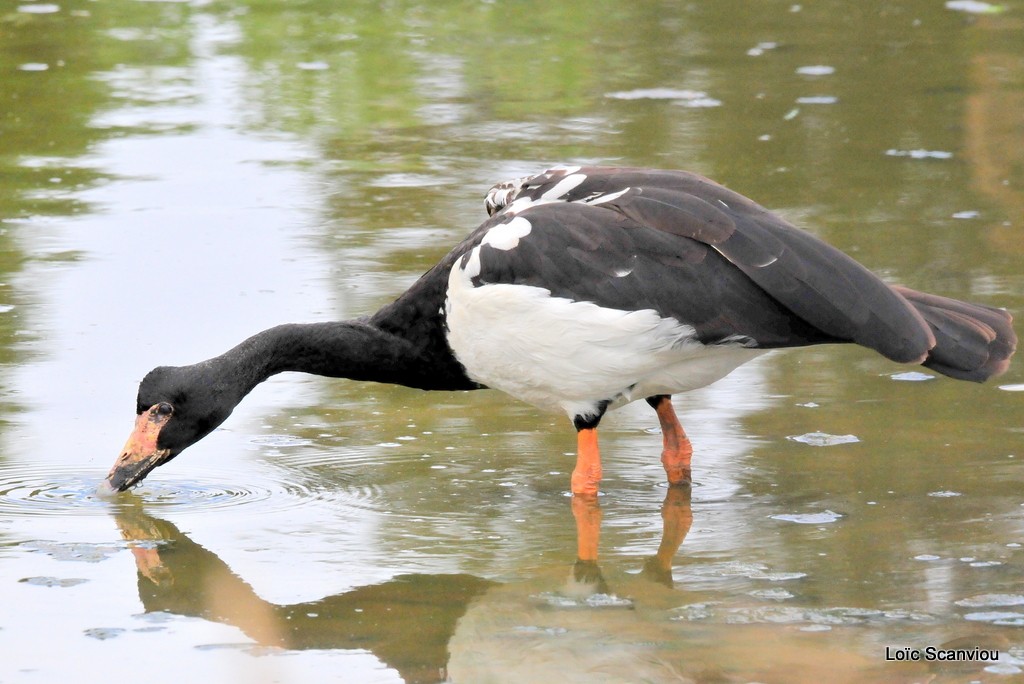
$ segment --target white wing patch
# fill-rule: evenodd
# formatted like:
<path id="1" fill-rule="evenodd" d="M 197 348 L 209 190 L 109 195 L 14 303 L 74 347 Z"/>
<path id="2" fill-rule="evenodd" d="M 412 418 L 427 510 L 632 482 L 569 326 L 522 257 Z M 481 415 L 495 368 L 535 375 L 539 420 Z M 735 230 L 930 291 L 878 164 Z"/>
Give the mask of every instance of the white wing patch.
<path id="1" fill-rule="evenodd" d="M 531 207 L 553 202 L 558 201 L 551 199 L 546 200 L 542 198 L 534 199 L 527 197 L 519 197 L 510 203 L 505 207 L 504 212 L 509 215 L 515 215 L 524 210 Z"/>
<path id="2" fill-rule="evenodd" d="M 507 223 L 497 225 L 490 229 L 482 239 L 481 244 L 486 244 L 498 249 L 505 251 L 511 250 L 518 246 L 519 240 L 529 234 L 532 229 L 532 224 L 525 218 L 517 216 Z"/>
<path id="3" fill-rule="evenodd" d="M 457 270 L 464 274 L 468 280 L 479 276 L 481 269 L 480 252 L 482 245 L 488 245 L 496 249 L 507 251 L 513 249 L 518 246 L 520 239 L 532 232 L 532 225 L 527 219 L 517 216 L 507 223 L 497 225 L 488 230 L 480 244 L 473 248 L 465 259 L 451 270 Z"/>
<path id="4" fill-rule="evenodd" d="M 556 200 L 561 198 L 584 182 L 587 178 L 586 174 L 578 173 L 573 173 L 566 176 L 551 188 L 542 194 L 542 198 L 546 200 Z"/>
<path id="5" fill-rule="evenodd" d="M 632 189 L 630 186 L 616 192 L 598 195 L 591 199 L 584 200 L 587 204 L 596 205 L 617 199 Z"/>

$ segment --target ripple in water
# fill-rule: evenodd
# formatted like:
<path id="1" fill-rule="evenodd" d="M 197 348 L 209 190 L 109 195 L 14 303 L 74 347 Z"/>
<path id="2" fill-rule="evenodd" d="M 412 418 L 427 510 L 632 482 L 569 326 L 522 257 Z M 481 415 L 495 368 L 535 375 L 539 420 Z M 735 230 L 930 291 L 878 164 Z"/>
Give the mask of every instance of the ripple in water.
<path id="1" fill-rule="evenodd" d="M 222 482 L 206 483 L 199 479 L 191 478 L 185 482 L 159 478 L 145 481 L 142 485 L 132 490 L 132 494 L 145 502 L 148 508 L 154 512 L 169 512 L 171 508 L 175 512 L 200 512 L 244 505 L 258 505 L 261 510 L 269 509 L 280 510 L 301 504 L 308 492 L 297 485 L 262 486 L 258 485 L 224 486 Z"/>
<path id="2" fill-rule="evenodd" d="M 225 487 L 222 480 L 215 483 L 205 483 L 200 480 L 192 479 L 184 482 L 161 480 L 148 481 L 133 491 L 134 495 L 143 500 L 151 512 L 203 512 L 244 505 L 256 513 L 281 512 L 317 502 L 358 509 L 381 510 L 384 498 L 380 487 L 350 487 L 327 489 L 296 482 L 282 482 Z"/>
<path id="3" fill-rule="evenodd" d="M 96 496 L 96 489 L 100 481 L 99 477 L 86 477 L 71 470 L 34 464 L 30 465 L 7 465 L 0 467 L 0 516 L 27 515 L 65 515 L 69 513 L 87 513 L 104 514 L 109 511 L 109 502 Z"/>
<path id="4" fill-rule="evenodd" d="M 253 512 L 275 512 L 298 507 L 316 501 L 360 508 L 380 508 L 379 504 L 384 498 L 382 489 L 373 487 L 321 488 L 298 482 L 258 482 L 236 485 L 237 473 L 192 470 L 187 479 L 168 478 L 161 474 L 146 480 L 141 486 L 110 498 L 97 495 L 97 488 L 102 480 L 101 471 L 77 472 L 74 467 L 44 466 L 37 464 L 14 464 L 0 466 L 0 516 L 14 516 L 83 514 L 105 515 L 124 503 L 144 503 L 153 513 L 197 513 L 239 506 L 252 507 Z"/>

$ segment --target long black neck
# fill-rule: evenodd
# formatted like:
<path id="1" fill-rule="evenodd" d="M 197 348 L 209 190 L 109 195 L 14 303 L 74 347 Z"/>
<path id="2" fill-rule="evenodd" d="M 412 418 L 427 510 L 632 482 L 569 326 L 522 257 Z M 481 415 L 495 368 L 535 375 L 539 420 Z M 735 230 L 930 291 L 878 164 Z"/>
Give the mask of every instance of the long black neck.
<path id="1" fill-rule="evenodd" d="M 214 367 L 228 365 L 244 396 L 255 386 L 277 373 L 292 371 L 331 377 L 396 384 L 423 389 L 458 390 L 479 387 L 466 377 L 448 349 L 413 342 L 405 337 L 383 330 L 363 318 L 349 321 L 303 324 L 285 324 L 257 333 L 227 352 L 204 363 Z"/>

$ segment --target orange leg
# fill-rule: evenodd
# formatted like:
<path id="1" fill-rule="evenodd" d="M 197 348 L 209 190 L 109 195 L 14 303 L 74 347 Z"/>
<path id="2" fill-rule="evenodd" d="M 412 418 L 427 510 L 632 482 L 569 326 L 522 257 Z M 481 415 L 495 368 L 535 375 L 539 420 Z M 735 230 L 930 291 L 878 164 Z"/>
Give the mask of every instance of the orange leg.
<path id="1" fill-rule="evenodd" d="M 596 427 L 579 429 L 577 433 L 578 440 L 576 465 L 571 478 L 571 490 L 574 495 L 596 496 L 598 492 L 598 487 L 602 474 Z"/>
<path id="2" fill-rule="evenodd" d="M 668 482 L 672 485 L 679 485 L 691 483 L 691 470 L 692 446 L 677 417 L 671 402 L 671 398 L 667 395 L 657 395 L 646 400 L 656 411 L 660 422 L 663 438 L 663 444 L 662 463 L 666 471 Z"/>

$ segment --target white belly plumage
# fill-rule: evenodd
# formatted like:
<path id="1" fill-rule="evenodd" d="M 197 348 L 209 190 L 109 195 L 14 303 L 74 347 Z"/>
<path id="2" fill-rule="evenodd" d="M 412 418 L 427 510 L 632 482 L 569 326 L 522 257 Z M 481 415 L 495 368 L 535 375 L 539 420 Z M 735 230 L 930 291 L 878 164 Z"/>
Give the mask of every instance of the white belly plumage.
<path id="1" fill-rule="evenodd" d="M 450 273 L 445 310 L 449 345 L 471 379 L 547 410 L 563 410 L 571 417 L 597 415 L 602 402 L 610 401 L 609 409 L 652 395 L 682 392 L 709 385 L 764 351 L 735 345 L 705 345 L 695 339 L 695 329 L 651 310 L 624 311 L 553 296 L 541 287 L 503 284 L 473 285 L 471 277 L 480 268 L 473 253 L 465 269 L 457 264 Z"/>

